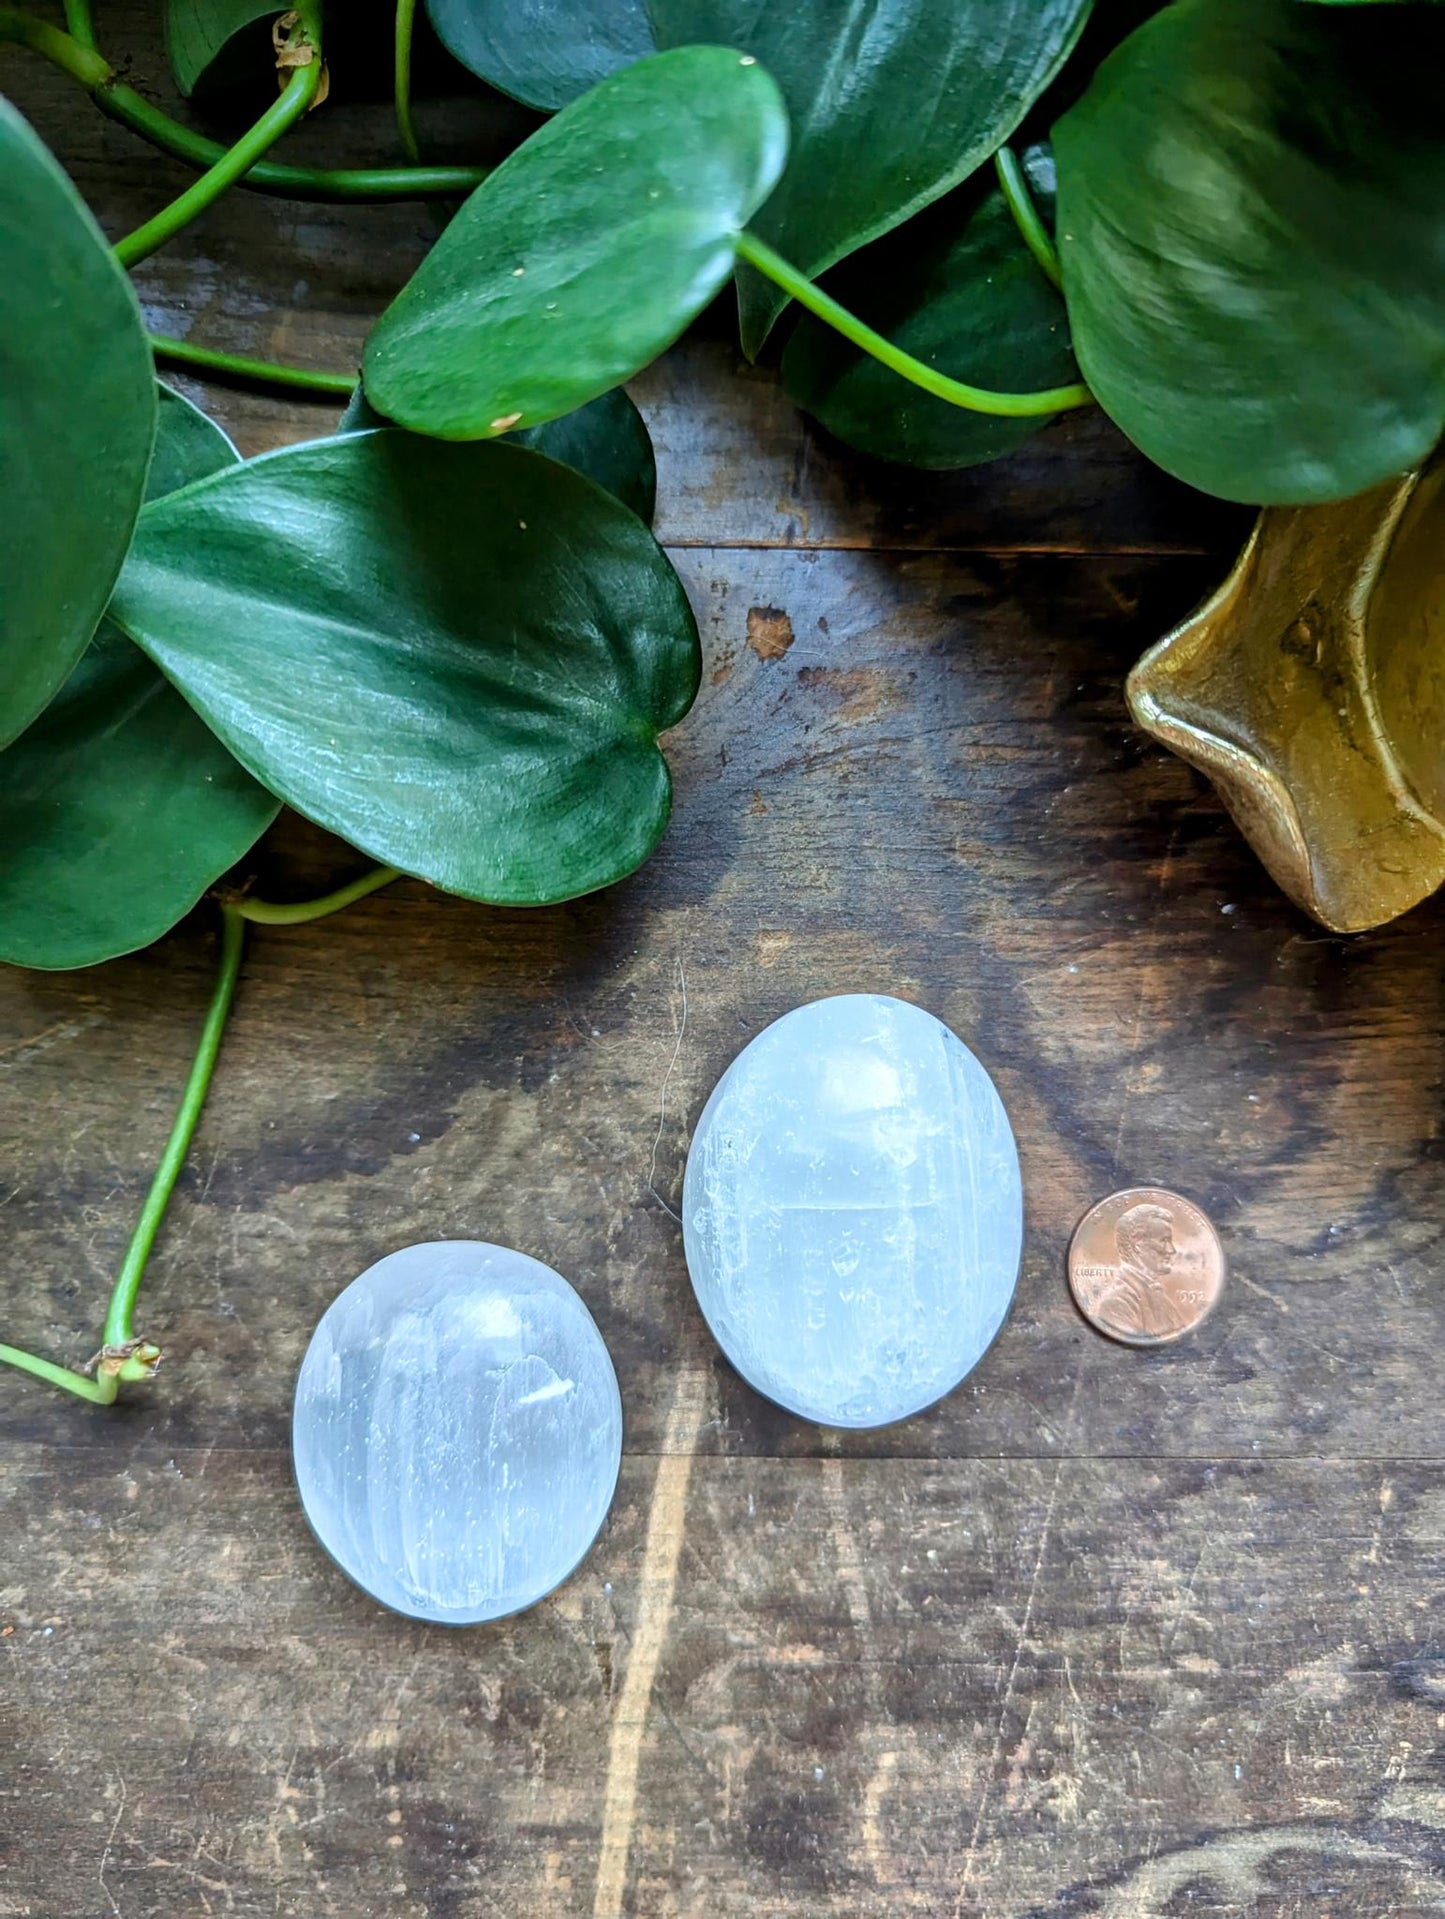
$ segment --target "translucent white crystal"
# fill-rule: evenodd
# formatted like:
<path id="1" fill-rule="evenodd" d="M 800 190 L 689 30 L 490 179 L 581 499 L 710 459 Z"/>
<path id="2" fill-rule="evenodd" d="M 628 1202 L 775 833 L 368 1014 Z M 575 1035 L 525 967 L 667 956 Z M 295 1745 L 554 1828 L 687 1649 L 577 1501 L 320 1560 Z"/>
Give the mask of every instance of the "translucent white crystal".
<path id="1" fill-rule="evenodd" d="M 929 1013 L 889 996 L 849 995 L 819 1000 L 784 1016 L 752 1041 L 722 1076 L 697 1125 L 686 1171 L 683 1208 L 686 1255 L 698 1302 L 726 1356 L 751 1385 L 793 1413 L 832 1427 L 871 1427 L 910 1417 L 953 1389 L 977 1363 L 1005 1319 L 1017 1279 L 1022 1241 L 1022 1184 L 1013 1132 L 991 1077 L 957 1037 Z"/>
<path id="2" fill-rule="evenodd" d="M 620 1468 L 622 1425 L 620 1398 L 611 1360 L 586 1306 L 563 1277 L 523 1253 L 480 1242 L 438 1242 L 399 1250 L 370 1267 L 334 1300 L 317 1327 L 299 1373 L 293 1419 L 294 1464 L 303 1507 L 322 1545 L 358 1585 L 398 1612 L 441 1623 L 470 1624 L 511 1614 L 536 1602 L 565 1580 L 587 1553 L 608 1512 Z"/>

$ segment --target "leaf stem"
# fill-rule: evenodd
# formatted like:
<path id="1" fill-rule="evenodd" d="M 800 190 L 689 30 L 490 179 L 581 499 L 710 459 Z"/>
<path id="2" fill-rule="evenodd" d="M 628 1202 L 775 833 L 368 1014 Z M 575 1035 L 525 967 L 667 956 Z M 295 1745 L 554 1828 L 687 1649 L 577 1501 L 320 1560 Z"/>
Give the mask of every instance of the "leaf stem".
<path id="1" fill-rule="evenodd" d="M 333 892 L 308 901 L 281 904 L 250 898 L 241 898 L 231 903 L 228 909 L 249 922 L 268 925 L 298 925 L 321 919 L 345 908 L 403 876 L 400 869 L 392 866 L 380 866 Z"/>
<path id="2" fill-rule="evenodd" d="M 10 40 L 42 55 L 85 87 L 102 111 L 161 150 L 198 169 L 210 169 L 224 158 L 228 149 L 180 124 L 122 81 L 95 47 L 14 6 L 0 6 L 0 40 Z M 489 168 L 451 167 L 351 169 L 314 169 L 262 161 L 241 176 L 237 184 L 254 191 L 294 199 L 361 203 L 466 196 L 488 176 Z"/>
<path id="3" fill-rule="evenodd" d="M 994 162 L 1000 187 L 1028 250 L 1055 288 L 1062 289 L 1062 278 L 1059 257 L 1053 240 L 1035 204 L 1026 176 L 1017 157 L 1007 144 L 995 151 Z"/>
<path id="4" fill-rule="evenodd" d="M 16 6 L 0 6 L 0 38 L 25 46 L 46 58 L 89 89 L 104 85 L 112 75 L 112 70 L 100 54 L 82 40 Z"/>
<path id="5" fill-rule="evenodd" d="M 223 906 L 220 967 L 195 1056 L 170 1134 L 112 1292 L 103 1333 L 105 1347 L 123 1347 L 133 1339 L 132 1318 L 139 1285 L 157 1233 L 182 1167 L 209 1088 L 239 975 L 246 933 L 245 921 L 235 909 Z"/>
<path id="6" fill-rule="evenodd" d="M 1083 383 L 1024 393 L 991 391 L 954 380 L 887 341 L 806 277 L 755 235 L 745 230 L 736 237 L 736 253 L 802 305 L 872 357 L 909 382 L 947 402 L 967 410 L 1000 417 L 1037 417 L 1091 404 L 1094 396 Z"/>
<path id="7" fill-rule="evenodd" d="M 307 391 L 326 396 L 349 397 L 357 384 L 354 376 L 294 367 L 232 354 L 155 334 L 149 334 L 150 345 L 158 360 L 195 368 L 200 371 L 257 383 Z"/>
<path id="8" fill-rule="evenodd" d="M 0 1361 L 96 1404 L 111 1404 L 116 1399 L 119 1381 L 118 1374 L 110 1372 L 91 1378 L 71 1368 L 64 1367 L 9 1345 L 0 1344 Z"/>
<path id="9" fill-rule="evenodd" d="M 146 1265 L 191 1144 L 216 1065 L 243 958 L 248 922 L 275 925 L 299 925 L 335 913 L 402 876 L 399 869 L 383 865 L 320 898 L 286 905 L 223 897 L 220 965 L 197 1048 L 170 1133 L 112 1291 L 104 1324 L 102 1349 L 91 1363 L 91 1373 L 64 1367 L 13 1346 L 0 1343 L 0 1361 L 95 1404 L 113 1404 L 121 1382 L 151 1377 L 162 1355 L 157 1347 L 133 1335 L 135 1302 Z"/>
<path id="10" fill-rule="evenodd" d="M 412 116 L 411 89 L 412 50 L 416 0 L 396 0 L 395 27 L 394 93 L 396 122 L 403 149 L 411 163 L 419 163 L 420 155 Z"/>
<path id="11" fill-rule="evenodd" d="M 64 0 L 64 12 L 68 31 L 83 47 L 91 51 L 97 50 L 90 0 Z"/>
<path id="12" fill-rule="evenodd" d="M 286 131 L 306 114 L 316 97 L 323 70 L 319 46 L 307 64 L 293 68 L 277 100 L 221 158 L 172 203 L 114 246 L 121 264 L 129 268 L 151 255 L 197 218 L 236 183 Z"/>
<path id="13" fill-rule="evenodd" d="M 170 1134 L 113 1287 L 104 1324 L 102 1349 L 91 1364 L 94 1376 L 44 1359 L 15 1347 L 0 1343 L 0 1361 L 95 1404 L 113 1404 L 122 1381 L 150 1378 L 161 1357 L 158 1347 L 134 1337 L 133 1316 L 140 1283 L 158 1231 L 185 1160 L 209 1088 L 238 979 L 246 933 L 245 919 L 233 908 L 223 905 L 220 966 L 198 1045 Z"/>

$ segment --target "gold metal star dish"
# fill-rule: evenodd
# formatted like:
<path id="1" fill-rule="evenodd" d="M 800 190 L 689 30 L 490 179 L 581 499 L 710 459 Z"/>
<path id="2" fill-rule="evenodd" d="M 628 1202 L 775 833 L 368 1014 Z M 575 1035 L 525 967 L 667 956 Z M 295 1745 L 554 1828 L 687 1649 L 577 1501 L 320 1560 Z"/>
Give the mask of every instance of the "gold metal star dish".
<path id="1" fill-rule="evenodd" d="M 1290 898 L 1333 931 L 1361 931 L 1402 915 L 1445 882 L 1445 454 L 1425 468 L 1345 502 L 1319 507 L 1265 509 L 1230 577 L 1200 609 L 1148 652 L 1129 675 L 1128 697 L 1136 722 L 1210 777 L 1264 864 Z"/>

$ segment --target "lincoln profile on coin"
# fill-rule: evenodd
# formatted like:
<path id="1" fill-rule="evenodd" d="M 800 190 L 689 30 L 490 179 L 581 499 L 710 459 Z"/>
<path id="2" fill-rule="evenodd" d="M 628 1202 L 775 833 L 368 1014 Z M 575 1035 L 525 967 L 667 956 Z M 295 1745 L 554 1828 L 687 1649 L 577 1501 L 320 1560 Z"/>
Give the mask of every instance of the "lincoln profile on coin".
<path id="1" fill-rule="evenodd" d="M 1165 1284 L 1177 1255 L 1169 1212 L 1157 1204 L 1139 1203 L 1122 1212 L 1114 1227 L 1119 1262 L 1098 1301 L 1097 1316 L 1123 1332 L 1161 1337 L 1181 1331 L 1187 1321 Z"/>

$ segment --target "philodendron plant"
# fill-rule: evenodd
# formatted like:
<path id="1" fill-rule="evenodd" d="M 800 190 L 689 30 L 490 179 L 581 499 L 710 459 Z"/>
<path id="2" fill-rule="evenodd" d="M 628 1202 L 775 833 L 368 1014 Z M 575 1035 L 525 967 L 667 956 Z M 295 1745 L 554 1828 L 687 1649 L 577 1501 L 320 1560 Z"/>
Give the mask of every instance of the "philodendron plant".
<path id="1" fill-rule="evenodd" d="M 199 172 L 187 193 L 111 245 L 24 119 L 0 105 L 0 838 L 0 960 L 41 969 L 90 966 L 154 941 L 213 890 L 222 920 L 219 980 L 177 1120 L 113 1293 L 96 1360 L 80 1371 L 4 1346 L 0 1359 L 101 1404 L 160 1357 L 134 1327 L 135 1294 L 216 1060 L 248 923 L 314 920 L 405 873 L 477 902 L 544 905 L 608 885 L 643 862 L 666 825 L 671 785 L 658 738 L 685 717 L 699 682 L 698 632 L 677 578 L 650 531 L 654 470 L 646 427 L 623 390 L 734 277 L 748 355 L 780 334 L 783 383 L 835 435 L 880 456 L 943 469 L 998 458 L 1063 410 L 1098 405 L 1167 471 L 1226 498 L 1307 511 L 1379 487 L 1425 462 L 1445 422 L 1445 7 L 1322 0 L 1173 0 L 1127 31 L 1085 0 L 646 0 L 426 0 L 436 34 L 471 73 L 551 116 L 495 170 L 424 164 L 412 126 L 412 0 L 387 21 L 403 165 L 360 170 L 295 166 L 266 156 L 324 98 L 344 112 L 349 75 L 328 71 L 321 0 L 165 0 L 172 71 L 199 111 L 218 84 L 276 69 L 280 92 L 241 139 L 224 148 L 134 90 L 98 46 L 89 0 L 65 0 L 66 30 L 25 9 L 0 5 L 0 37 L 56 62 L 105 112 Z M 127 273 L 231 189 L 347 201 L 430 198 L 444 222 L 432 252 L 371 329 L 359 376 L 278 366 L 147 334 Z M 208 417 L 156 380 L 156 361 L 345 399 L 335 434 L 244 462 Z M 340 835 L 376 864 L 334 894 L 290 905 L 259 901 L 234 874 L 285 803 Z"/>

